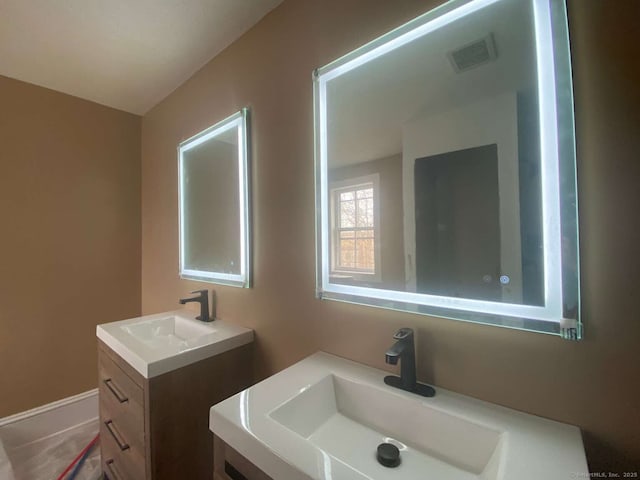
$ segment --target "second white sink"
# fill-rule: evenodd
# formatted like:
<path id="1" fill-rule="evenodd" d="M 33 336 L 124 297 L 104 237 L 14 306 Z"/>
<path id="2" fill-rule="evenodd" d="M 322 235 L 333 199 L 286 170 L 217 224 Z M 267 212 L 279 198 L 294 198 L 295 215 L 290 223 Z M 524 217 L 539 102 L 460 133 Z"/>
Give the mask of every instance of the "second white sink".
<path id="1" fill-rule="evenodd" d="M 428 471 L 436 479 L 470 479 L 481 473 L 483 479 L 496 479 L 499 460 L 501 432 L 430 407 L 419 398 L 409 398 L 331 374 L 325 377 L 272 412 L 271 417 L 332 456 L 347 463 L 353 468 L 374 478 L 380 466 L 371 459 L 379 443 L 393 443 L 400 450 L 403 468 L 397 470 L 394 478 L 412 480 L 419 477 L 421 472 Z"/>
<path id="2" fill-rule="evenodd" d="M 123 358 L 135 369 L 146 378 L 153 377 L 249 343 L 253 341 L 253 331 L 248 329 L 219 320 L 211 322 L 203 322 L 196 319 L 196 314 L 186 309 L 133 318 L 97 326 L 97 337 Z"/>
<path id="3" fill-rule="evenodd" d="M 190 341 L 198 340 L 201 337 L 217 332 L 213 324 L 196 323 L 194 320 L 175 315 L 160 318 L 147 320 L 136 323 L 119 327 L 128 333 L 152 348 L 163 348 L 169 346 L 188 346 Z"/>
<path id="4" fill-rule="evenodd" d="M 454 480 L 529 480 L 569 478 L 573 476 L 589 476 L 579 428 L 526 414 L 457 394 L 436 386 L 436 397 L 426 398 L 384 384 L 385 372 L 324 353 L 319 352 L 212 407 L 210 411 L 210 430 L 272 478 L 282 480 L 414 480 L 423 479 Z M 394 468 L 383 467 L 376 459 L 377 446 L 382 443 L 391 443 L 400 450 L 400 464 Z"/>

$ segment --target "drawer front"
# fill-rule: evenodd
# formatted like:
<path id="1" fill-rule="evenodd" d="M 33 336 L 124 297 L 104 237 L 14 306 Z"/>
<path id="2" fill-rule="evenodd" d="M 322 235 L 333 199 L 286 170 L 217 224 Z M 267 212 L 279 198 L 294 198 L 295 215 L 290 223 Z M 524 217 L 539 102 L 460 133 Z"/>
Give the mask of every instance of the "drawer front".
<path id="1" fill-rule="evenodd" d="M 118 433 L 117 427 L 112 424 L 107 425 L 105 422 L 101 422 L 100 427 L 101 449 L 101 457 L 102 467 L 104 472 L 110 480 L 143 480 L 146 478 L 145 471 L 145 460 L 141 450 L 135 446 L 129 446 L 123 449 L 123 442 Z"/>
<path id="2" fill-rule="evenodd" d="M 123 442 L 139 448 L 140 451 L 144 451 L 145 442 L 143 393 L 141 388 L 134 383 L 118 366 L 105 356 L 101 356 L 99 364 L 99 387 L 100 415 L 101 423 L 110 422 L 119 433 Z"/>
<path id="3" fill-rule="evenodd" d="M 101 425 L 108 424 L 111 429 L 123 445 L 128 445 L 144 451 L 145 441 L 144 421 L 141 410 L 116 406 L 109 400 L 105 400 L 103 392 L 100 392 L 100 421 Z"/>
<path id="4" fill-rule="evenodd" d="M 99 350 L 99 365 L 100 387 L 104 387 L 118 403 L 135 403 L 139 405 L 143 405 L 143 389 L 138 385 L 115 363 L 106 354 Z"/>

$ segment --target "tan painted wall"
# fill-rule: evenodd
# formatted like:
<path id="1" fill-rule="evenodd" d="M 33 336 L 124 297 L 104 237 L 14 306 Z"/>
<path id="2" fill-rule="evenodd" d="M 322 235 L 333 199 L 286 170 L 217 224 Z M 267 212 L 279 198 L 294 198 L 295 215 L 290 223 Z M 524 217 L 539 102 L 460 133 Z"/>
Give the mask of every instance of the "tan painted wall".
<path id="1" fill-rule="evenodd" d="M 5 77 L 0 77 L 0 280 L 0 417 L 28 409 L 95 388 L 97 375 L 96 324 L 137 315 L 140 309 L 140 117 Z"/>
<path id="2" fill-rule="evenodd" d="M 253 202 L 254 288 L 247 290 L 217 286 L 220 318 L 256 329 L 256 373 L 261 379 L 320 349 L 385 369 L 383 353 L 397 327 L 410 326 L 417 329 L 420 378 L 462 393 L 582 427 L 592 470 L 633 468 L 640 466 L 640 413 L 640 362 L 637 355 L 640 334 L 635 291 L 640 283 L 638 256 L 640 230 L 637 219 L 640 137 L 638 133 L 639 92 L 638 1 L 571 0 L 569 4 L 574 61 L 581 210 L 583 300 L 586 340 L 574 344 L 552 337 L 315 299 L 313 157 L 312 70 L 436 5 L 437 0 L 287 0 L 143 118 L 143 230 L 142 305 L 144 314 L 176 308 L 178 299 L 190 290 L 209 286 L 178 279 L 176 144 L 246 105 L 252 107 L 253 153 Z"/>

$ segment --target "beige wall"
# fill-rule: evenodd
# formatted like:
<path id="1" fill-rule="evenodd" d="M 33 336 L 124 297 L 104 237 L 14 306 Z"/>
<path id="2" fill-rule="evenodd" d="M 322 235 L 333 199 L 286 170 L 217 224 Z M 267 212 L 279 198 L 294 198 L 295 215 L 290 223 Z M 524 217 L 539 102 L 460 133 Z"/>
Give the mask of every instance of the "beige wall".
<path id="1" fill-rule="evenodd" d="M 0 231 L 0 417 L 28 409 L 95 388 L 97 375 L 95 325 L 132 316 L 140 312 L 140 117 L 4 77 L 0 77 Z"/>
<path id="2" fill-rule="evenodd" d="M 252 107 L 254 288 L 247 290 L 217 286 L 220 318 L 256 329 L 256 372 L 259 377 L 267 376 L 320 349 L 385 369 L 384 352 L 398 326 L 417 328 L 419 375 L 424 381 L 493 402 L 581 426 L 592 470 L 637 468 L 640 463 L 640 416 L 638 412 L 640 365 L 637 354 L 640 334 L 635 291 L 640 284 L 638 214 L 640 170 L 638 124 L 639 99 L 637 0 L 569 0 L 574 61 L 582 250 L 583 304 L 587 338 L 575 344 L 552 337 L 315 299 L 313 128 L 311 71 L 437 4 L 438 0 L 287 0 L 143 118 L 143 157 L 142 222 L 143 228 L 142 307 L 145 314 L 175 308 L 179 297 L 196 288 L 209 286 L 178 279 L 176 144 L 244 106 Z"/>

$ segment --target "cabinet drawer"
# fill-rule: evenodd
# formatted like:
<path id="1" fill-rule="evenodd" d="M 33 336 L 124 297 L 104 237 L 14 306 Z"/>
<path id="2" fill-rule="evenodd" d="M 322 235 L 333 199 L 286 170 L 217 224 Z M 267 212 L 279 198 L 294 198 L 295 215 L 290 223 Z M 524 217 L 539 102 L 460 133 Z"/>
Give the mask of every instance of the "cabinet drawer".
<path id="1" fill-rule="evenodd" d="M 114 361 L 110 359 L 106 353 L 99 351 L 99 367 L 100 387 L 105 389 L 118 403 L 135 403 L 142 406 L 144 397 L 142 388 L 131 379 Z"/>
<path id="2" fill-rule="evenodd" d="M 104 355 L 100 355 L 99 366 L 99 396 L 101 425 L 107 421 L 118 434 L 121 441 L 144 452 L 145 439 L 143 393 L 141 388 L 132 381 L 114 362 Z"/>
<path id="3" fill-rule="evenodd" d="M 103 470 L 107 475 L 110 480 L 141 480 L 146 478 L 145 471 L 145 459 L 141 449 L 135 445 L 129 445 L 125 448 L 126 442 L 122 438 L 116 424 L 109 424 L 109 428 L 103 420 L 100 424 L 101 454 Z"/>
<path id="4" fill-rule="evenodd" d="M 137 408 L 115 406 L 109 401 L 107 396 L 107 400 L 100 398 L 100 420 L 101 424 L 108 422 L 118 432 L 120 440 L 124 443 L 136 447 L 144 452 L 145 440 L 145 433 L 144 426 L 143 411 Z M 101 397 L 104 397 L 104 393 L 100 392 Z"/>

